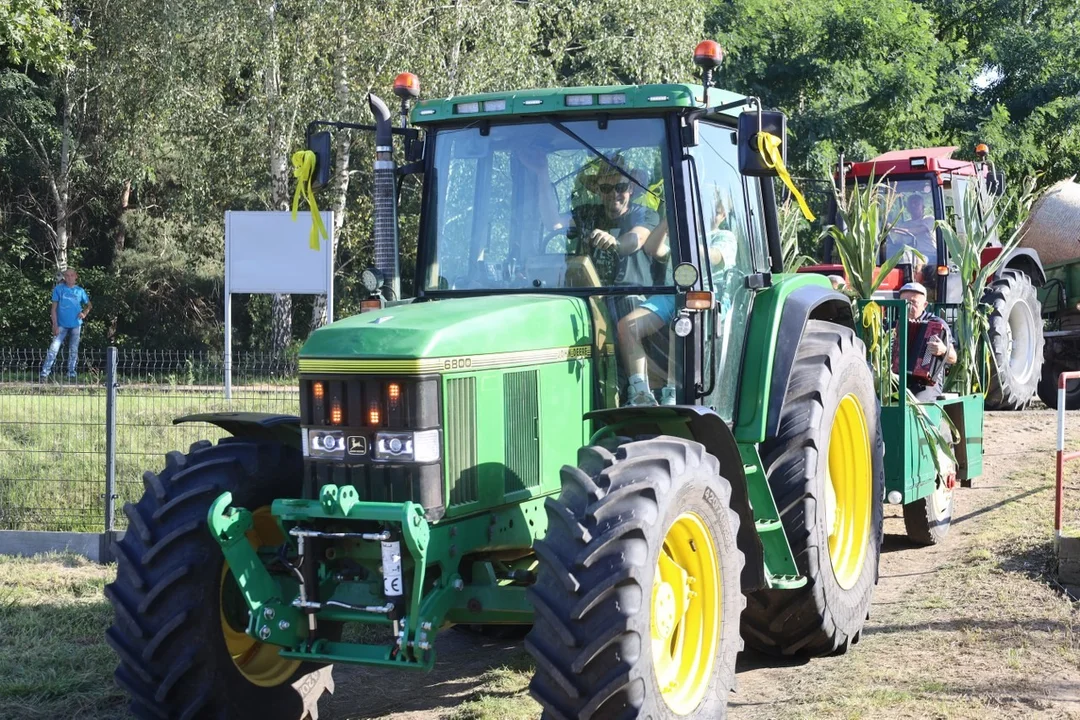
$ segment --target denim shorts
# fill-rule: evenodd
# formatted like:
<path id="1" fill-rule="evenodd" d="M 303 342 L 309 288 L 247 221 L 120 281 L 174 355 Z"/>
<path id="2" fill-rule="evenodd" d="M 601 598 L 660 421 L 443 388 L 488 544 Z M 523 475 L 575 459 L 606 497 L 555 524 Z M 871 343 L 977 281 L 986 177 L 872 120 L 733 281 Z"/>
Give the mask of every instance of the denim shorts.
<path id="1" fill-rule="evenodd" d="M 665 324 L 669 323 L 673 320 L 676 310 L 676 298 L 674 294 L 658 295 L 649 297 L 639 307 L 647 309 L 662 319 Z"/>

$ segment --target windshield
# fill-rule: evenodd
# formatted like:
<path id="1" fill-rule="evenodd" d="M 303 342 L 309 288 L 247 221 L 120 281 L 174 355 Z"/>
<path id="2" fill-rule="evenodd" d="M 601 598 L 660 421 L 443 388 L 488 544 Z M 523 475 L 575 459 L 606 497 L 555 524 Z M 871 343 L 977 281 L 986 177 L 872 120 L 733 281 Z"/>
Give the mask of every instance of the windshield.
<path id="1" fill-rule="evenodd" d="M 672 248 L 668 240 L 665 131 L 662 119 L 613 119 L 604 123 L 594 119 L 555 123 L 539 122 L 440 130 L 436 136 L 434 164 L 430 177 L 432 199 L 425 236 L 428 257 L 423 282 L 428 290 L 462 290 L 672 286 Z"/>

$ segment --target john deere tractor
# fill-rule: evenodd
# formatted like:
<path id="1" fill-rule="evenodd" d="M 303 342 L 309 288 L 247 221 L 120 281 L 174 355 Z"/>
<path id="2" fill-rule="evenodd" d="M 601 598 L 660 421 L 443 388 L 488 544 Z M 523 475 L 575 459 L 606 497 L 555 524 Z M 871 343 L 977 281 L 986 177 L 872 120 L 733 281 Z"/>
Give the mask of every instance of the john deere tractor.
<path id="1" fill-rule="evenodd" d="M 439 633 L 452 626 L 531 626 L 524 645 L 536 662 L 531 691 L 548 718 L 723 718 L 743 642 L 770 653 L 815 656 L 844 652 L 859 639 L 876 581 L 885 490 L 878 399 L 850 304 L 821 274 L 783 275 L 773 182 L 786 154 L 784 117 L 755 100 L 711 87 L 721 50 L 709 41 L 696 49 L 703 83 L 509 91 L 415 103 L 399 126 L 382 100 L 369 96 L 375 124 L 313 122 L 303 163 L 316 187 L 330 177 L 330 130 L 352 128 L 375 132 L 375 267 L 367 274 L 367 311 L 314 332 L 300 351 L 299 417 L 225 412 L 179 419 L 217 424 L 232 436 L 166 455 L 164 470 L 146 473 L 143 499 L 125 507 L 130 527 L 117 546 L 118 577 L 106 590 L 117 614 L 107 638 L 121 660 L 115 675 L 139 718 L 296 718 L 315 713 L 337 663 L 428 670 L 435 664 Z M 395 187 L 405 174 L 417 174 L 423 186 L 414 292 L 400 297 Z M 414 76 L 403 76 L 395 87 L 405 109 L 418 90 Z"/>

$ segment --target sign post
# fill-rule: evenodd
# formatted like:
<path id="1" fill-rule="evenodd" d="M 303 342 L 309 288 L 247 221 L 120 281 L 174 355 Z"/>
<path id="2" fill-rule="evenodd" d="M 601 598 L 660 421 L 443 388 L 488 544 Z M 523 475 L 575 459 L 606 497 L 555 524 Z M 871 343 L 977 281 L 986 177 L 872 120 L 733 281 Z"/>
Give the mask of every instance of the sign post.
<path id="1" fill-rule="evenodd" d="M 333 212 L 324 210 L 320 215 L 330 237 L 320 240 L 318 249 L 311 248 L 309 241 L 312 219 L 310 212 L 299 213 L 294 222 L 289 211 L 227 211 L 225 215 L 225 289 L 224 306 L 225 334 L 224 373 L 225 399 L 232 399 L 232 295 L 236 293 L 257 294 L 326 294 L 327 322 L 333 322 Z"/>

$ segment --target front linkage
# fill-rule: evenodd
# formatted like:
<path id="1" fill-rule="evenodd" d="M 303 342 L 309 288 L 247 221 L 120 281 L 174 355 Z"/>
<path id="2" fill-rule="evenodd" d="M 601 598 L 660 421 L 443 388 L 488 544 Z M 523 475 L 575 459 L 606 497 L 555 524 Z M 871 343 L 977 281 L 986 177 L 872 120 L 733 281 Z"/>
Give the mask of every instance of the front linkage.
<path id="1" fill-rule="evenodd" d="M 500 513 L 429 525 L 419 504 L 361 502 L 354 486 L 325 485 L 316 500 L 280 499 L 272 503 L 272 513 L 287 539 L 284 547 L 255 549 L 245 537 L 253 522 L 249 510 L 231 507 L 232 497 L 227 491 L 214 501 L 208 514 L 209 527 L 234 574 L 249 611 L 247 633 L 261 642 L 282 646 L 281 657 L 323 663 L 346 663 L 430 669 L 435 663 L 434 636 L 439 629 L 453 623 L 531 623 L 532 611 L 524 591 L 533 578 L 531 569 L 506 566 L 476 553 L 531 547 L 535 527 L 545 524 L 542 500 L 529 501 Z M 350 622 L 393 626 L 393 642 L 386 644 L 349 643 L 316 636 L 320 621 L 333 623 Z M 277 559 L 292 575 L 271 575 L 266 564 Z M 463 578 L 461 560 L 471 561 Z"/>

